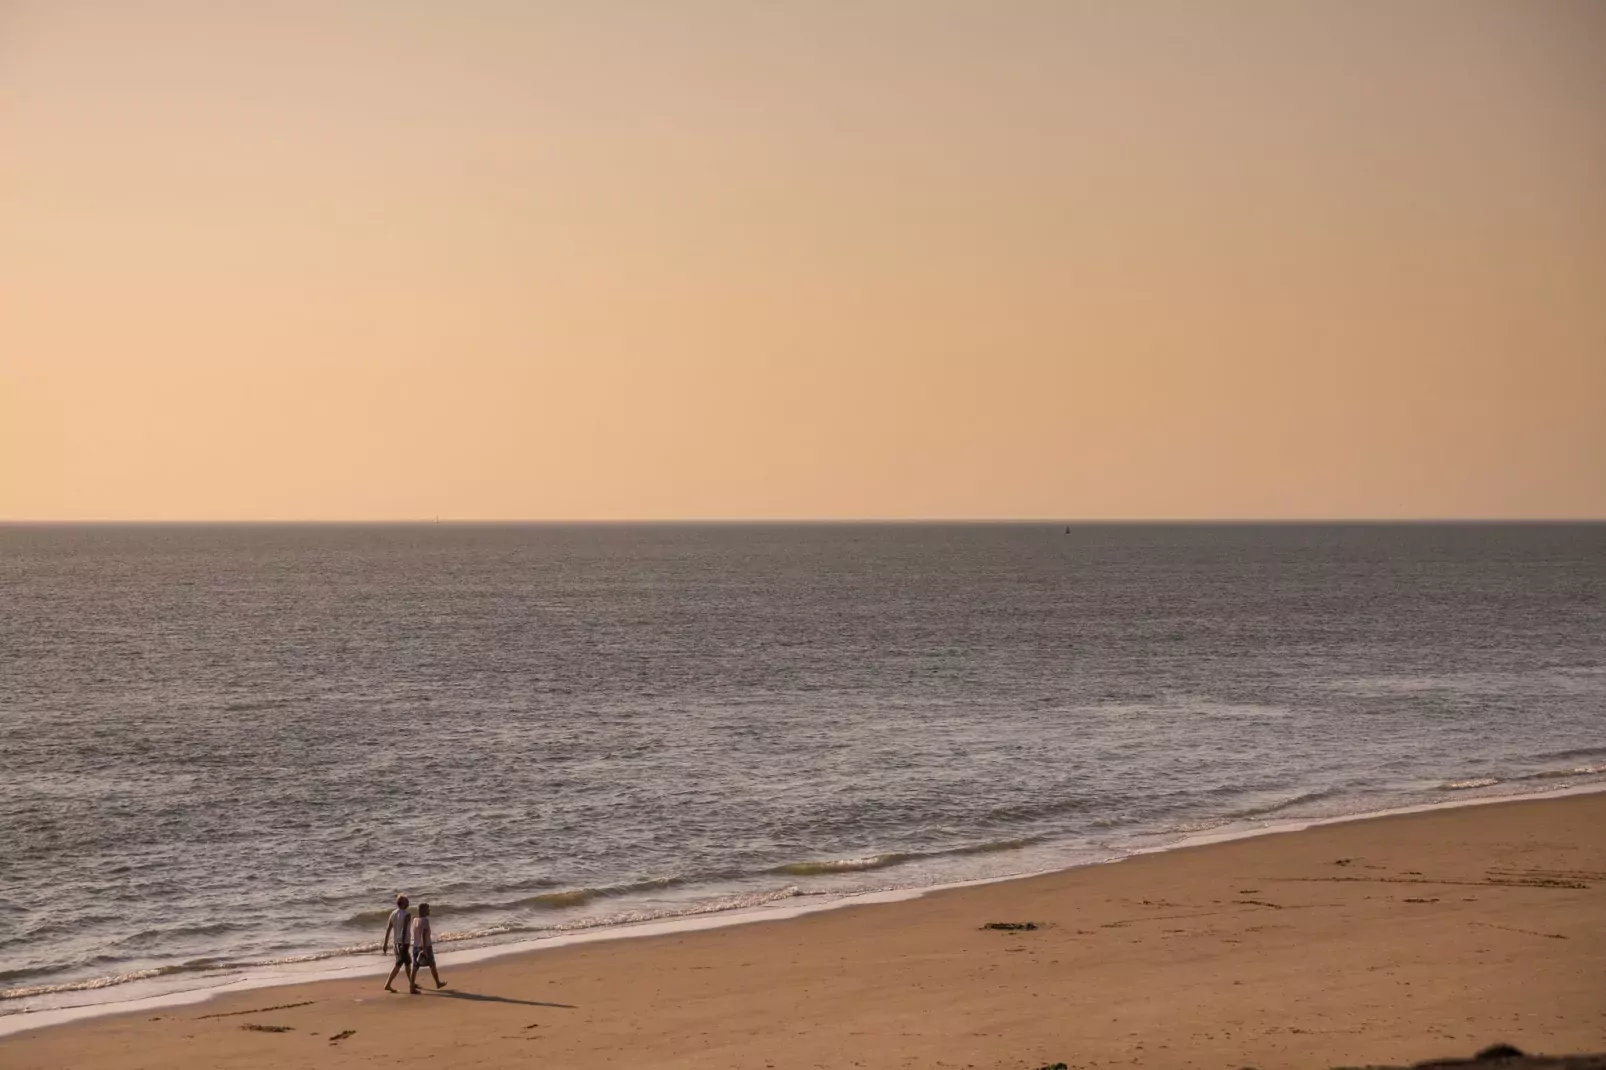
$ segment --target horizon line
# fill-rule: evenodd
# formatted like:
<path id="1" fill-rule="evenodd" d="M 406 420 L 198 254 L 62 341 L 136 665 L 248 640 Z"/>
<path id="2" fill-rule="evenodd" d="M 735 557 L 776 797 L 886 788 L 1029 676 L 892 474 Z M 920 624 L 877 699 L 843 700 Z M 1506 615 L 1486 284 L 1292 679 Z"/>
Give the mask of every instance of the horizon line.
<path id="1" fill-rule="evenodd" d="M 1475 524 L 1606 524 L 1606 515 L 1593 516 L 1441 516 L 1286 517 L 1272 516 L 1228 517 L 1094 517 L 1014 516 L 710 517 L 541 518 L 487 517 L 273 518 L 0 518 L 0 526 L 402 526 L 484 526 L 771 525 L 913 525 L 919 524 L 1108 526 L 1113 525 L 1446 525 Z"/>

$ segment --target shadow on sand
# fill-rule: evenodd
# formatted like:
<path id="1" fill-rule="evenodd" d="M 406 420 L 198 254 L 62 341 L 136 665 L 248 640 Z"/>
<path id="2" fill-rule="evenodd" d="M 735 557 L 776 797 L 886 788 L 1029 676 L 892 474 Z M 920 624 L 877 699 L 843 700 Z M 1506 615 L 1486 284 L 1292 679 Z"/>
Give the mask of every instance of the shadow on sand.
<path id="1" fill-rule="evenodd" d="M 426 989 L 423 994 L 434 997 L 458 999 L 481 1002 L 493 1002 L 528 1006 L 567 1009 L 579 1009 L 574 1005 L 551 1002 L 525 1000 L 447 988 L 446 989 L 430 990 Z"/>

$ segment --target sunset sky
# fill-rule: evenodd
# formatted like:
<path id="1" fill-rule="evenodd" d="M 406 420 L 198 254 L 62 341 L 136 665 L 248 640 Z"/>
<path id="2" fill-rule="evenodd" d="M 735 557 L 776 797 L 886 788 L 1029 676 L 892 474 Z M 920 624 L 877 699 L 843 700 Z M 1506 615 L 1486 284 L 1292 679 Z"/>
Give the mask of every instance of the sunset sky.
<path id="1" fill-rule="evenodd" d="M 0 0 L 0 519 L 1606 517 L 1606 3 L 1579 2 L 1076 2 L 1072 0 L 311 0 L 296 2 Z"/>

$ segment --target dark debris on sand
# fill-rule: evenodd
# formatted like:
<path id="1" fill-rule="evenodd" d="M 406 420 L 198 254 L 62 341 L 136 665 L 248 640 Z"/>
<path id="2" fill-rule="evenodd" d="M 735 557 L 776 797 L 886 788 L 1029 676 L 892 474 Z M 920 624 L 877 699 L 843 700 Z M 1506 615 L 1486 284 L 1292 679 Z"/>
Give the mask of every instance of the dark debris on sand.
<path id="1" fill-rule="evenodd" d="M 1510 1045 L 1498 1044 L 1481 1051 L 1471 1058 L 1436 1059 L 1405 1066 L 1370 1065 L 1365 1067 L 1339 1067 L 1334 1070 L 1606 1070 L 1606 1054 L 1579 1054 L 1560 1056 L 1529 1055 Z M 1069 1070 L 1065 1062 L 1039 1065 L 1035 1070 Z M 1246 1066 L 1243 1070 L 1255 1070 Z"/>
<path id="2" fill-rule="evenodd" d="M 311 1005 L 316 1001 L 310 1000 L 238 1011 L 215 1013 L 198 1016 L 195 1020 L 203 1020 L 264 1013 L 295 1008 Z"/>
<path id="3" fill-rule="evenodd" d="M 1529 1055 L 1510 1045 L 1498 1044 L 1485 1049 L 1469 1059 L 1447 1059 L 1419 1062 L 1408 1068 L 1400 1067 L 1371 1066 L 1363 1068 L 1338 1068 L 1338 1070 L 1606 1070 L 1606 1054 L 1580 1054 L 1560 1056 Z"/>

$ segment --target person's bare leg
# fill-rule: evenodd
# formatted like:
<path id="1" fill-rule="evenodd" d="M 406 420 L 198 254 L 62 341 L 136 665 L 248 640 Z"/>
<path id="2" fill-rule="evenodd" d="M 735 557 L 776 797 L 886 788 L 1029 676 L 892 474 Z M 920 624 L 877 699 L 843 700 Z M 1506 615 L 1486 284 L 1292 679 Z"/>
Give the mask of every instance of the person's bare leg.
<path id="1" fill-rule="evenodd" d="M 437 970 L 433 956 L 432 955 L 429 963 L 429 967 L 437 989 L 445 987 L 445 983 L 441 980 Z"/>
<path id="2" fill-rule="evenodd" d="M 410 994 L 420 994 L 421 990 L 416 983 L 416 975 L 420 968 L 415 959 L 408 973 L 408 978 Z"/>
<path id="3" fill-rule="evenodd" d="M 398 958 L 395 963 L 385 985 L 385 990 L 393 993 L 396 991 L 392 986 L 398 972 L 402 970 L 404 964 L 402 960 Z M 409 971 L 409 983 L 411 983 L 411 977 Z"/>

